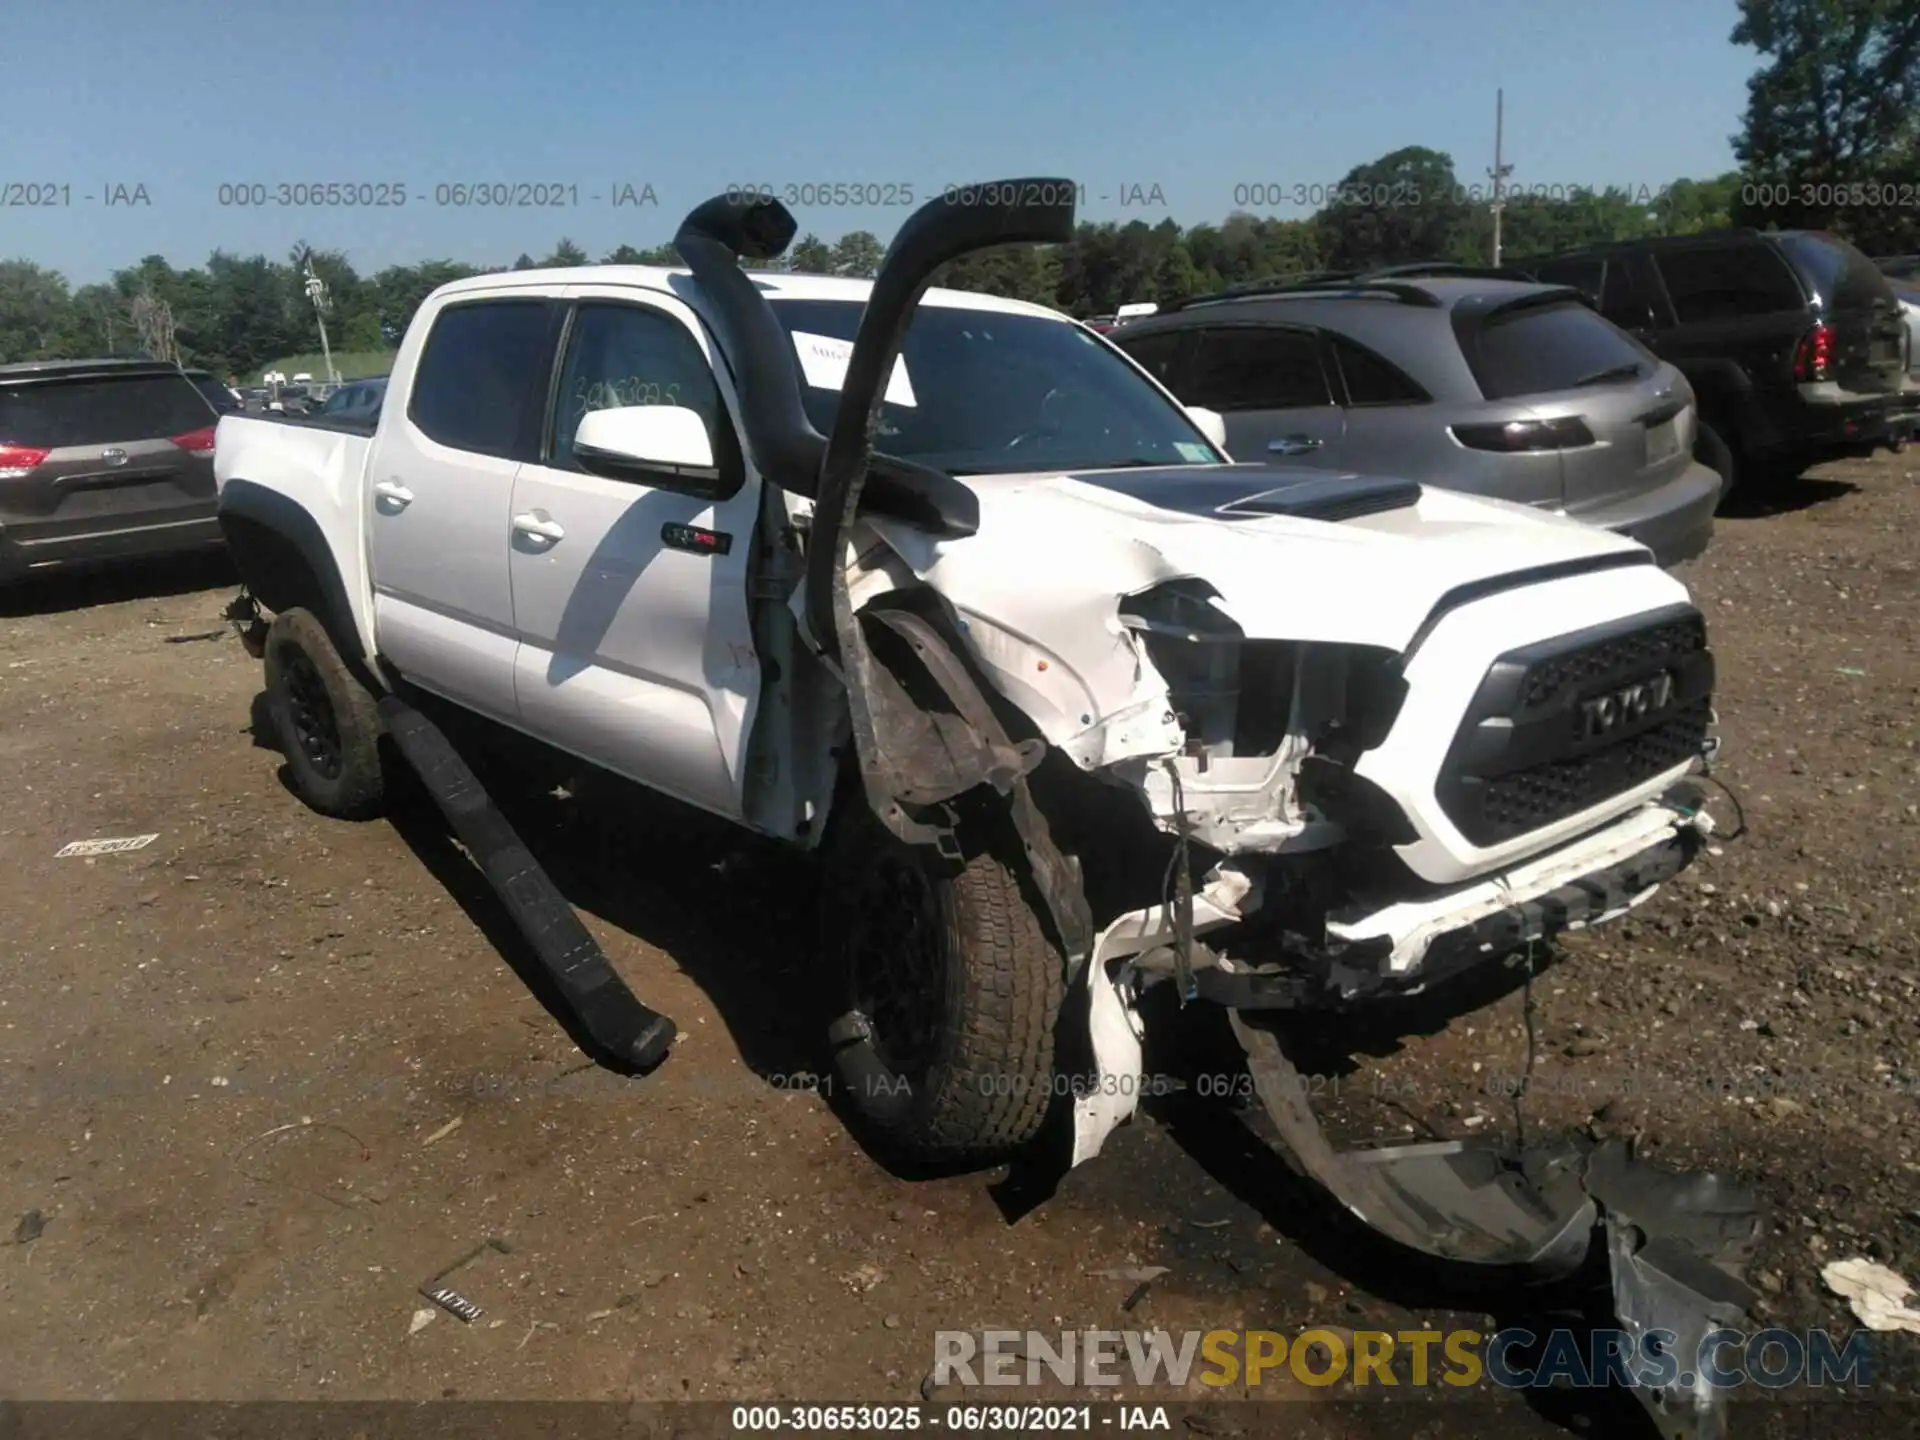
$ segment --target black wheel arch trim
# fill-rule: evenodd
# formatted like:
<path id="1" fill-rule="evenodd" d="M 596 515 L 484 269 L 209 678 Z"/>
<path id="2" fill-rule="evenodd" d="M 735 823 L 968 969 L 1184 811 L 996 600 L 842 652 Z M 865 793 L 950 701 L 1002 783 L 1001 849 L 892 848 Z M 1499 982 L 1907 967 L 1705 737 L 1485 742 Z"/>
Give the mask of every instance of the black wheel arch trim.
<path id="1" fill-rule="evenodd" d="M 281 492 L 257 482 L 236 478 L 228 480 L 220 490 L 217 514 L 222 533 L 242 579 L 254 595 L 278 610 L 267 598 L 276 592 L 276 583 L 269 569 L 273 557 L 264 553 L 250 530 L 257 525 L 291 547 L 306 565 L 319 591 L 312 605 L 345 661 L 362 666 L 368 661 L 343 578 L 320 524 L 304 506 Z"/>

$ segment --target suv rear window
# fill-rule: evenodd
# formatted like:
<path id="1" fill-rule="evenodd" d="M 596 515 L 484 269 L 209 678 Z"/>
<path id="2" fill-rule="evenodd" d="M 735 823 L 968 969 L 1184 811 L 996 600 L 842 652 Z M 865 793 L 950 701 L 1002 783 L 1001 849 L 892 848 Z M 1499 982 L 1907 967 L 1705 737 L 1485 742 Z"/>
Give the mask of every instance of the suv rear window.
<path id="1" fill-rule="evenodd" d="M 1418 384 L 1386 359 L 1342 335 L 1329 334 L 1327 339 L 1344 382 L 1348 404 L 1355 407 L 1423 403 L 1431 398 Z"/>
<path id="2" fill-rule="evenodd" d="M 1798 311 L 1806 304 L 1794 275 L 1779 253 L 1763 242 L 1700 246 L 1655 253 L 1655 262 L 1667 290 L 1678 322 L 1684 324 Z"/>
<path id="3" fill-rule="evenodd" d="M 170 438 L 212 426 L 219 417 L 184 374 L 142 374 L 46 381 L 0 386 L 0 442 L 46 449 L 137 442 Z"/>
<path id="4" fill-rule="evenodd" d="M 1844 240 L 1829 234 L 1780 234 L 1775 240 L 1812 291 L 1831 307 L 1842 309 L 1867 309 L 1887 299 L 1890 291 L 1887 279 L 1868 257 Z"/>
<path id="5" fill-rule="evenodd" d="M 190 375 L 189 377 L 195 387 L 215 410 L 223 414 L 237 412 L 242 408 L 229 389 L 211 376 Z"/>
<path id="6" fill-rule="evenodd" d="M 1484 396 L 1490 401 L 1571 389 L 1619 371 L 1623 380 L 1630 365 L 1643 375 L 1654 363 L 1646 351 L 1612 324 L 1576 300 L 1561 300 L 1494 313 L 1470 338 L 1464 352 Z"/>

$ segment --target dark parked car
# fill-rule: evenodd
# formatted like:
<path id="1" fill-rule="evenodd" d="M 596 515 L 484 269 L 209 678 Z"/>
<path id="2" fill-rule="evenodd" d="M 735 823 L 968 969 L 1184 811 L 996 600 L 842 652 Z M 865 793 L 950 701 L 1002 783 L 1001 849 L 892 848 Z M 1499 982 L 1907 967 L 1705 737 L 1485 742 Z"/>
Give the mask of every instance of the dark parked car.
<path id="1" fill-rule="evenodd" d="M 1910 394 L 1920 396 L 1920 256 L 1878 258 L 1875 263 L 1890 280 L 1902 307 L 1906 332 L 1906 388 Z M 1914 418 L 1914 434 L 1920 438 L 1920 412 Z"/>
<path id="2" fill-rule="evenodd" d="M 323 417 L 362 422 L 371 425 L 377 421 L 388 383 L 386 376 L 346 382 L 332 392 L 320 406 L 316 413 Z"/>
<path id="3" fill-rule="evenodd" d="M 45 568 L 219 544 L 212 460 L 218 412 L 179 366 L 135 360 L 79 360 L 0 365 L 0 581 L 16 580 Z"/>
<path id="4" fill-rule="evenodd" d="M 1812 463 L 1894 446 L 1911 430 L 1914 398 L 1903 393 L 1904 321 L 1891 281 L 1850 243 L 1824 232 L 1735 230 L 1616 243 L 1565 253 L 1530 266 L 1541 280 L 1576 286 L 1592 297 L 1601 312 L 1681 370 L 1692 384 L 1712 443 L 1723 449 L 1730 482 L 1763 483 L 1791 477 Z"/>
<path id="5" fill-rule="evenodd" d="M 183 372 L 219 414 L 244 413 L 244 405 L 233 389 L 205 369 L 187 369 Z"/>
<path id="6" fill-rule="evenodd" d="M 1639 539 L 1666 565 L 1688 558 L 1708 545 L 1722 477 L 1695 459 L 1693 398 L 1682 376 L 1592 310 L 1577 292 L 1462 266 L 1406 267 L 1362 276 L 1319 276 L 1246 287 L 1131 322 L 1107 337 L 1187 404 L 1222 414 L 1228 452 L 1237 460 L 1392 475 L 1556 511 Z"/>

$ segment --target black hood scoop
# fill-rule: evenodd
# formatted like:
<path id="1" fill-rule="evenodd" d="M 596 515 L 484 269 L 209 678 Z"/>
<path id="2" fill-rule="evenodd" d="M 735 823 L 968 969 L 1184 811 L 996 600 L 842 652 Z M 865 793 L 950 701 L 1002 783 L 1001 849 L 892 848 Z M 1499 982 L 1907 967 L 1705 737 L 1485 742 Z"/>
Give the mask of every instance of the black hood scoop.
<path id="1" fill-rule="evenodd" d="M 1209 469 L 1177 466 L 1073 473 L 1074 480 L 1120 493 L 1152 506 L 1182 514 L 1242 521 L 1273 516 L 1336 522 L 1408 508 L 1418 503 L 1424 493 L 1419 482 L 1393 477 L 1352 476 L 1251 465 Z"/>

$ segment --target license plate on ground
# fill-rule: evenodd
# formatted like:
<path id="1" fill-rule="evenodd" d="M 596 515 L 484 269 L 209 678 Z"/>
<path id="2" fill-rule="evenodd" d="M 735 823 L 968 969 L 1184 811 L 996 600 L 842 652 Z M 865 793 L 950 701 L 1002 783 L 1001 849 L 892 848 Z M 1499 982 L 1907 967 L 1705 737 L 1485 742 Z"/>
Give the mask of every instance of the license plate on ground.
<path id="1" fill-rule="evenodd" d="M 1645 431 L 1646 461 L 1647 465 L 1654 465 L 1670 459 L 1679 453 L 1679 436 L 1677 420 L 1669 420 L 1661 424 L 1650 426 Z"/>

